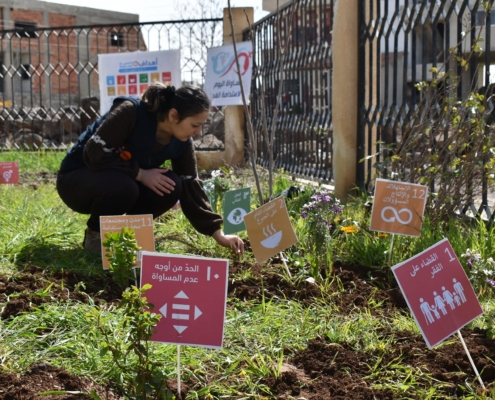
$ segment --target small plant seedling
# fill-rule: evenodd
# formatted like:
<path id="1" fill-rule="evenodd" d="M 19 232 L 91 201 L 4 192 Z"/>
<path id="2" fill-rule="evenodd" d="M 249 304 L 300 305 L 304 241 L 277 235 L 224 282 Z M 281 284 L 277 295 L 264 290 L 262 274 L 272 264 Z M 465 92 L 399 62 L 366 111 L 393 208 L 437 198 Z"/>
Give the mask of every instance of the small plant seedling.
<path id="1" fill-rule="evenodd" d="M 106 248 L 106 252 L 105 256 L 109 259 L 109 268 L 115 282 L 123 289 L 129 287 L 130 281 L 134 279 L 133 268 L 135 266 L 137 258 L 137 252 L 142 248 L 136 243 L 135 231 L 131 228 L 123 227 L 120 232 L 107 232 L 102 245 Z"/>

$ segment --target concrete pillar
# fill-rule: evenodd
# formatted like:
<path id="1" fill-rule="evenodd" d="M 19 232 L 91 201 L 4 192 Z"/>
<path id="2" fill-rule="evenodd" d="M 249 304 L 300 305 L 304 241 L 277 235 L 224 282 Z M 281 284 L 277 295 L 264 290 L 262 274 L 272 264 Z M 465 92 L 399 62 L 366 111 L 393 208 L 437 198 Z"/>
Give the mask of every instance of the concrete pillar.
<path id="1" fill-rule="evenodd" d="M 332 90 L 333 152 L 333 172 L 335 184 L 335 195 L 343 200 L 351 190 L 355 188 L 356 181 L 358 111 L 358 8 L 358 0 L 337 0 L 335 6 L 334 26 L 332 36 L 332 59 L 333 63 Z"/>
<path id="2" fill-rule="evenodd" d="M 228 165 L 240 165 L 244 163 L 244 139 L 245 135 L 244 110 L 244 106 L 227 106 L 225 109 L 225 160 Z M 250 7 L 232 8 L 231 11 L 234 28 L 234 36 L 236 42 L 243 42 L 242 31 L 250 27 L 248 26 L 254 22 L 254 8 Z M 233 43 L 232 39 L 230 18 L 228 8 L 224 8 L 223 23 L 223 40 L 224 44 L 229 44 Z"/>

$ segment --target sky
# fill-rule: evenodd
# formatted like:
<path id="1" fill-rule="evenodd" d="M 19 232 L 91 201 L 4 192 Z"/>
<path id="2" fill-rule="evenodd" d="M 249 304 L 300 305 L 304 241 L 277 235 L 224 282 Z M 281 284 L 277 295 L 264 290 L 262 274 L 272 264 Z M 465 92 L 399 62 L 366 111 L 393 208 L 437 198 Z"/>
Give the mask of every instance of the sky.
<path id="1" fill-rule="evenodd" d="M 198 19 L 203 17 L 193 13 L 189 16 L 185 15 L 178 16 L 177 4 L 182 3 L 193 3 L 197 0 L 104 0 L 50 0 L 50 2 L 94 8 L 116 11 L 135 14 L 139 14 L 140 18 L 140 22 L 165 21 L 175 19 Z M 269 14 L 262 10 L 262 0 L 230 0 L 232 8 L 236 6 L 241 7 L 245 6 L 254 7 L 255 11 L 255 21 Z M 227 5 L 227 0 L 224 0 L 225 6 Z M 221 0 L 213 0 L 216 2 L 221 2 Z M 219 16 L 223 16 L 220 11 Z M 195 8 L 191 7 L 192 11 Z"/>

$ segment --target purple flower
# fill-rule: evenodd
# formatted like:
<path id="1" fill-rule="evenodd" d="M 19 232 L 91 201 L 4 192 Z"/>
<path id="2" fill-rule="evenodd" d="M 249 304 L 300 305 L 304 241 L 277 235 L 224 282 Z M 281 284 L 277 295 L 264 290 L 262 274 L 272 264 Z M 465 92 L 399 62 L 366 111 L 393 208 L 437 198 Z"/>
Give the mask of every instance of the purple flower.
<path id="1" fill-rule="evenodd" d="M 330 230 L 332 225 L 325 221 L 325 218 L 329 217 L 329 214 L 341 214 L 343 208 L 340 204 L 340 200 L 334 197 L 326 190 L 323 190 L 318 193 L 311 195 L 309 202 L 303 205 L 301 212 L 301 217 L 308 220 L 308 223 L 318 230 Z M 332 220 L 334 217 L 330 217 Z"/>
<path id="2" fill-rule="evenodd" d="M 486 282 L 493 286 L 495 286 L 495 281 L 487 279 Z"/>

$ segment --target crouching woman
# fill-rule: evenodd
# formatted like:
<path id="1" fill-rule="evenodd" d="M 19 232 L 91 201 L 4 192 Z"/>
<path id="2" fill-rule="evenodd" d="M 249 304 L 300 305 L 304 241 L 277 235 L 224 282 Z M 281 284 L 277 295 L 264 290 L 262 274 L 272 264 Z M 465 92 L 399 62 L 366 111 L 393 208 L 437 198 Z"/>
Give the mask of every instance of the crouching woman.
<path id="1" fill-rule="evenodd" d="M 87 251 L 101 252 L 100 225 L 100 216 L 150 214 L 155 218 L 169 210 L 179 201 L 184 214 L 199 233 L 212 236 L 219 245 L 230 248 L 237 253 L 244 252 L 244 242 L 237 236 L 224 234 L 221 229 L 222 217 L 213 211 L 198 175 L 196 159 L 192 137 L 201 133 L 202 127 L 208 116 L 210 102 L 203 90 L 193 87 L 182 87 L 178 89 L 158 83 L 149 87 L 140 99 L 125 97 L 116 98 L 109 112 L 88 127 L 63 160 L 57 178 L 57 190 L 64 203 L 75 212 L 89 215 L 83 246 Z M 172 169 L 161 167 L 166 160 L 171 160 Z"/>

